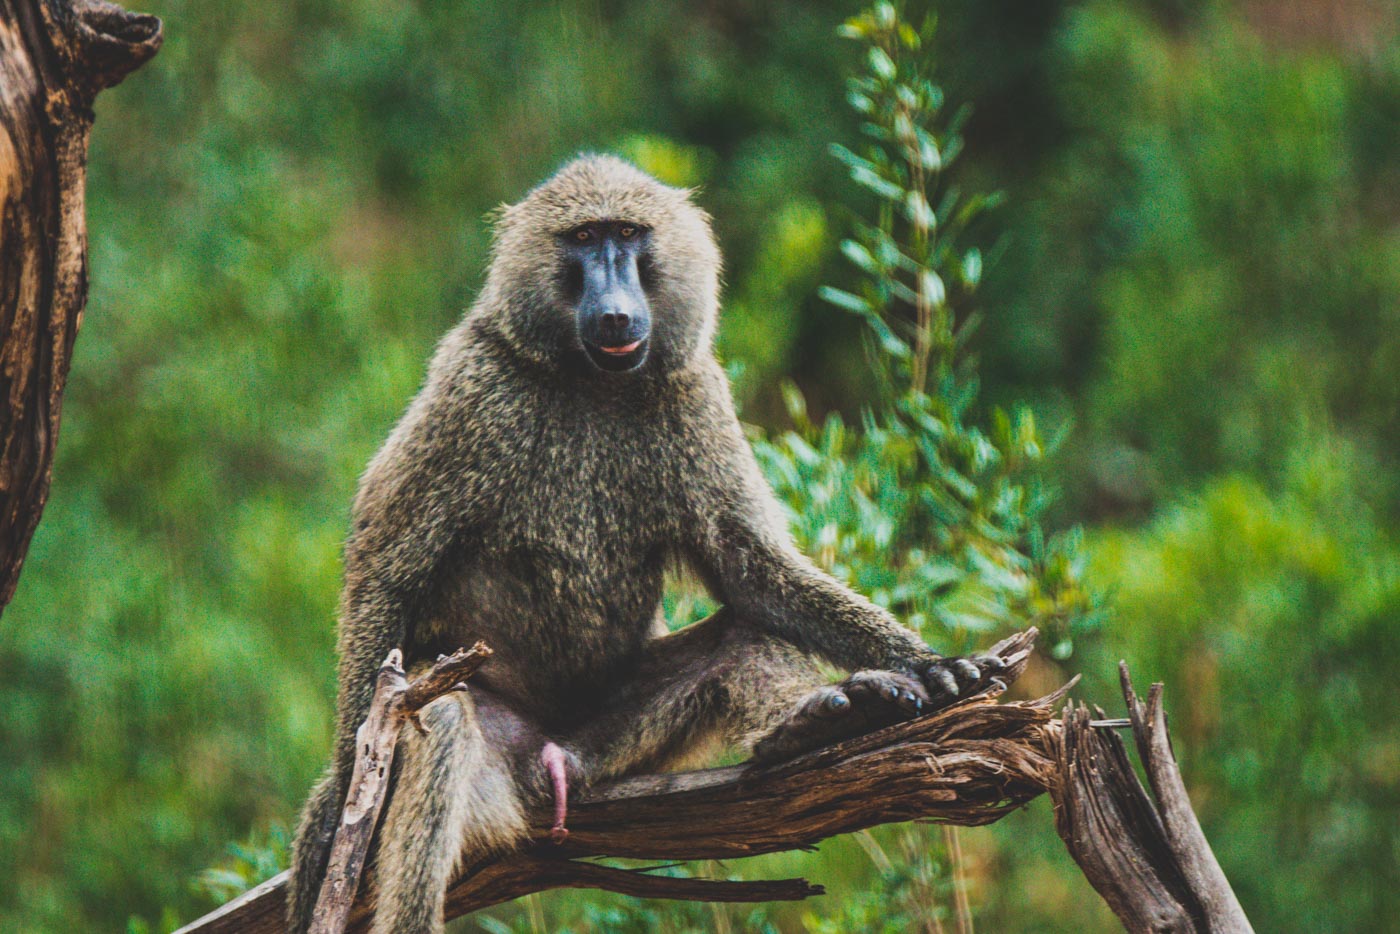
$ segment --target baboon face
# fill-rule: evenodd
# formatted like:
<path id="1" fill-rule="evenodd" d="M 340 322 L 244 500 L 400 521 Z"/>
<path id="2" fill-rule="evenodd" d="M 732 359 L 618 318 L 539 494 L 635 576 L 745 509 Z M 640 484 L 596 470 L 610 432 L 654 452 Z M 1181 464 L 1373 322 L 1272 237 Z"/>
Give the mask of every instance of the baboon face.
<path id="1" fill-rule="evenodd" d="M 535 362 L 575 367 L 600 376 L 681 369 L 710 350 L 717 311 L 719 257 L 705 213 L 690 202 L 688 192 L 666 186 L 621 159 L 587 155 L 572 162 L 501 214 L 487 286 L 475 314 L 488 315 L 517 351 Z"/>
<path id="2" fill-rule="evenodd" d="M 652 318 L 643 280 L 653 278 L 648 247 L 651 232 L 633 221 L 594 221 L 574 228 L 560 236 L 564 261 L 563 301 L 573 306 L 579 337 L 586 356 L 603 371 L 622 372 L 640 367 L 648 357 Z"/>

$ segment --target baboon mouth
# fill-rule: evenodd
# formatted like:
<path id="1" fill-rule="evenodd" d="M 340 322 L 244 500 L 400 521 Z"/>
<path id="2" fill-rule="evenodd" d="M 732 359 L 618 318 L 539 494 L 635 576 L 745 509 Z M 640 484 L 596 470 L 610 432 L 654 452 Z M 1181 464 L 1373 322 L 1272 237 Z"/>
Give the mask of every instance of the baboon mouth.
<path id="1" fill-rule="evenodd" d="M 589 358 L 595 366 L 605 371 L 619 373 L 636 369 L 642 365 L 648 356 L 649 342 L 648 337 L 644 336 L 639 339 L 624 344 L 604 345 L 585 340 L 584 345 Z"/>

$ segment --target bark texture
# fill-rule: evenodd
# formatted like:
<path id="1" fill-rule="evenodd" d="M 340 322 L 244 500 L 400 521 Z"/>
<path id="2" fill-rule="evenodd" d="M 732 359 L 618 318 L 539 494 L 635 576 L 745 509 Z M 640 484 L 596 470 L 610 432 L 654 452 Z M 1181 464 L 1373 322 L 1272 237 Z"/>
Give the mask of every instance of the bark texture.
<path id="1" fill-rule="evenodd" d="M 1204 836 L 1185 789 L 1169 738 L 1160 682 L 1150 688 L 1146 705 L 1136 697 L 1125 664 L 1120 663 L 1120 681 L 1130 717 L 1110 725 L 1130 727 L 1153 794 L 1144 789 L 1129 759 L 1124 743 L 1111 730 L 1095 728 L 1105 714 L 1098 707 L 1093 721 L 1088 706 L 1069 704 L 1052 742 L 1058 767 L 1049 791 L 1055 803 L 1056 829 L 1088 879 L 1130 931 L 1205 934 L 1252 934 L 1252 928 Z"/>
<path id="2" fill-rule="evenodd" d="M 66 377 L 87 294 L 87 244 L 84 207 L 87 153 L 95 97 L 152 57 L 161 45 L 161 22 L 156 17 L 130 13 L 103 0 L 0 0 L 0 612 L 12 597 L 28 546 L 47 500 Z"/>

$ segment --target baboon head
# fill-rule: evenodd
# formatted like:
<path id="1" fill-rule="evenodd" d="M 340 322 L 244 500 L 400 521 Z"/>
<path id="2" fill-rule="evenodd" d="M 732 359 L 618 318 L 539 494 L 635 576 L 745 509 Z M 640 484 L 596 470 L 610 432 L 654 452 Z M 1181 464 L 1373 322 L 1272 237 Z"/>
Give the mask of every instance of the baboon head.
<path id="1" fill-rule="evenodd" d="M 719 257 L 706 214 L 690 201 L 689 192 L 664 185 L 635 167 L 615 157 L 589 155 L 575 159 L 517 203 L 501 211 L 485 292 L 475 314 L 494 316 L 491 322 L 521 354 L 537 362 L 580 364 L 591 372 L 658 371 L 683 368 L 700 354 L 709 353 L 717 311 Z"/>

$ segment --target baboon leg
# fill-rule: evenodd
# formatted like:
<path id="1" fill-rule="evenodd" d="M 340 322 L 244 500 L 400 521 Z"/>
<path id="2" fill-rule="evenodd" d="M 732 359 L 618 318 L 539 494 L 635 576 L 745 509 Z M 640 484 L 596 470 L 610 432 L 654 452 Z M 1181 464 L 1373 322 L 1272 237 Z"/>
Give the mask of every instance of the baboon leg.
<path id="1" fill-rule="evenodd" d="M 313 789 L 305 806 L 293 846 L 293 872 L 288 897 L 288 934 L 304 934 L 309 928 L 342 810 L 344 795 L 341 779 L 342 773 L 333 762 Z"/>
<path id="2" fill-rule="evenodd" d="M 380 833 L 376 871 L 378 888 L 372 934 L 436 934 L 443 929 L 444 892 L 455 870 L 462 862 L 513 846 L 527 831 L 524 805 L 514 777 L 508 751 L 495 741 L 493 723 L 483 730 L 483 720 L 493 720 L 495 708 L 484 702 L 479 709 L 469 695 L 457 694 L 439 700 L 423 710 L 421 718 L 428 731 L 425 736 L 407 724 L 397 746 L 397 776 Z"/>
<path id="3" fill-rule="evenodd" d="M 831 685 L 814 658 L 782 640 L 767 634 L 730 611 L 723 610 L 706 620 L 653 641 L 635 677 L 619 690 L 601 713 L 565 741 L 583 775 L 590 781 L 636 771 L 683 767 L 698 764 L 697 759 L 714 753 L 714 739 L 752 752 L 758 761 L 771 762 L 913 717 L 930 707 L 929 691 L 911 672 L 861 671 Z"/>
<path id="4" fill-rule="evenodd" d="M 722 610 L 710 618 L 652 641 L 636 674 L 609 698 L 601 713 L 562 741 L 577 758 L 581 773 L 590 781 L 638 771 L 686 767 L 713 753 L 719 743 L 747 748 L 782 721 L 801 698 L 826 680 L 815 659 L 785 641 L 767 635 L 730 611 Z"/>

